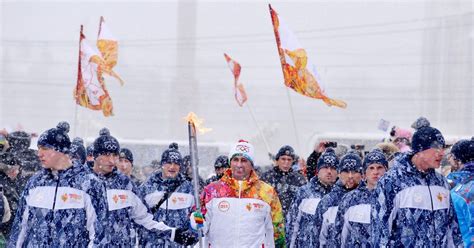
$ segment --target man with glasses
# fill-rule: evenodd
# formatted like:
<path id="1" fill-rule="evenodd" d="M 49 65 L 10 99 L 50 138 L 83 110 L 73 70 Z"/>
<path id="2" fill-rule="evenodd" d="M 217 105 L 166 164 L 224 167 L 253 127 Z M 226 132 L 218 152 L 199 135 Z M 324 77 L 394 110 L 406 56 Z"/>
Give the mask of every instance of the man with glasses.
<path id="1" fill-rule="evenodd" d="M 450 196 L 449 187 L 446 179 L 434 170 L 439 167 L 444 154 L 445 141 L 440 131 L 427 124 L 418 128 L 413 136 L 411 145 L 412 151 L 397 157 L 393 166 L 377 184 L 376 193 L 377 200 L 375 204 L 376 210 L 373 243 L 382 247 L 442 247 L 463 246 L 458 225 Z"/>
<path id="2" fill-rule="evenodd" d="M 293 148 L 290 146 L 286 145 L 281 147 L 276 156 L 276 164 L 273 168 L 266 172 L 262 176 L 262 180 L 271 185 L 277 192 L 282 205 L 283 213 L 284 217 L 286 217 L 294 197 L 299 188 L 307 183 L 306 178 L 300 173 L 292 169 L 292 165 L 295 160 L 296 155 Z"/>

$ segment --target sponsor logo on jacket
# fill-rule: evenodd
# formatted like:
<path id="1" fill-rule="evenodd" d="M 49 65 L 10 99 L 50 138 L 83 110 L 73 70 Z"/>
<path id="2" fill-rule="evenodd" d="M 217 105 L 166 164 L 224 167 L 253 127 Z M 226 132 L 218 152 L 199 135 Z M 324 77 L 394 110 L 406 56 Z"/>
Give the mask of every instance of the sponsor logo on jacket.
<path id="1" fill-rule="evenodd" d="M 108 210 L 111 211 L 126 208 L 132 206 L 132 203 L 134 199 L 133 196 L 133 192 L 129 191 L 130 190 L 112 189 L 108 189 L 107 192 Z"/>
<path id="2" fill-rule="evenodd" d="M 444 193 L 440 193 L 442 192 L 438 193 L 437 197 L 436 197 L 439 202 L 442 202 L 448 198 L 448 196 Z"/>
<path id="3" fill-rule="evenodd" d="M 173 204 L 181 203 L 185 203 L 187 200 L 187 198 L 182 196 L 173 196 L 172 195 L 171 200 Z"/>
<path id="4" fill-rule="evenodd" d="M 255 211 L 261 211 L 264 207 L 264 205 L 260 203 L 248 203 L 246 204 L 246 208 L 248 211 L 252 211 L 252 209 Z"/>
<path id="5" fill-rule="evenodd" d="M 122 203 L 122 204 L 127 202 L 128 196 L 129 195 L 123 194 L 114 194 L 114 196 L 112 198 L 115 203 Z"/>
<path id="6" fill-rule="evenodd" d="M 218 209 L 223 212 L 224 212 L 228 211 L 230 207 L 230 203 L 227 201 L 222 201 L 218 203 Z"/>
<path id="7" fill-rule="evenodd" d="M 75 188 L 69 187 L 63 187 L 43 186 L 39 186 L 34 188 L 29 189 L 29 194 L 26 199 L 28 206 L 49 209 L 58 209 L 65 209 L 84 208 L 85 204 L 84 196 L 85 192 L 81 190 Z"/>
<path id="8" fill-rule="evenodd" d="M 80 203 L 82 198 L 82 196 L 78 194 L 74 193 L 65 193 L 61 195 L 61 198 L 64 203 Z"/>

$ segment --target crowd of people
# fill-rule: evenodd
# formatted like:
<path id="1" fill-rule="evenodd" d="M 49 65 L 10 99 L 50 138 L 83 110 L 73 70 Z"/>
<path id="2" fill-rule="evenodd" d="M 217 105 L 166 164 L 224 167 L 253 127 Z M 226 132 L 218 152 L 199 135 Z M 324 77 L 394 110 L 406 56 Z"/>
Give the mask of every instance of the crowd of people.
<path id="1" fill-rule="evenodd" d="M 306 160 L 299 157 L 291 146 L 282 146 L 273 157 L 273 167 L 263 172 L 255 162 L 253 145 L 242 139 L 230 148 L 230 152 L 215 159 L 215 175 L 207 179 L 197 178 L 199 205 L 195 200 L 190 155 L 182 156 L 177 143 L 171 143 L 157 162 L 159 169 L 142 181 L 133 175 L 134 161 L 133 151 L 122 146 L 107 128 L 102 129 L 93 143 L 85 147 L 82 138 L 69 139 L 69 123 L 63 122 L 39 135 L 35 150 L 30 148 L 32 135 L 23 131 L 0 132 L 0 247 L 185 247 L 203 244 L 207 247 L 474 247 L 474 137 L 447 144 L 441 132 L 430 125 L 428 119 L 420 118 L 411 126 L 415 131 L 394 127 L 390 138 L 370 149 L 354 144 L 350 149 L 331 141 L 320 141 Z M 446 175 L 441 174 L 440 165 L 444 161 L 450 164 L 451 172 Z"/>

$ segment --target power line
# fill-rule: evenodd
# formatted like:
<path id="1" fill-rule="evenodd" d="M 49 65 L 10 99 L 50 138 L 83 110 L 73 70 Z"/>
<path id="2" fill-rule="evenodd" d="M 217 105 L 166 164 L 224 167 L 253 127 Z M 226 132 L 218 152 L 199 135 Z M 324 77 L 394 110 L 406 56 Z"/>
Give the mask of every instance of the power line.
<path id="1" fill-rule="evenodd" d="M 416 22 L 429 21 L 440 20 L 448 18 L 463 16 L 467 15 L 471 15 L 474 13 L 472 12 L 465 12 L 465 13 L 450 15 L 433 17 L 423 18 L 419 18 L 407 20 L 403 20 L 392 22 L 388 22 L 369 24 L 354 25 L 337 27 L 327 28 L 313 29 L 305 30 L 301 30 L 297 33 L 309 33 L 317 31 L 317 32 L 324 31 L 331 31 L 335 30 L 352 29 L 360 28 L 375 27 L 388 26 L 402 24 L 412 23 Z"/>
<path id="2" fill-rule="evenodd" d="M 467 12 L 465 13 L 457 14 L 442 16 L 423 18 L 419 18 L 406 20 L 402 20 L 393 22 L 387 22 L 368 24 L 353 25 L 345 26 L 341 26 L 322 28 L 304 29 L 295 31 L 295 34 L 300 34 L 318 32 L 323 32 L 339 30 L 364 28 L 388 26 L 402 24 L 418 22 L 438 20 L 443 19 L 462 16 L 467 15 L 472 15 L 472 12 Z M 257 37 L 261 36 L 265 37 L 269 36 L 273 36 L 273 32 L 258 32 L 260 33 L 255 33 L 236 35 L 221 35 L 193 37 L 170 38 L 152 39 L 152 41 L 166 41 L 187 40 L 191 40 L 222 39 L 233 39 L 238 38 Z M 140 41 L 150 41 L 143 39 L 137 39 L 133 40 L 126 40 L 131 42 Z"/>
<path id="3" fill-rule="evenodd" d="M 422 66 L 437 65 L 468 64 L 472 61 L 467 60 L 465 61 L 437 62 L 411 63 L 386 63 L 364 64 L 317 64 L 318 68 L 324 67 L 325 68 L 334 68 L 341 67 L 345 68 L 350 67 L 381 67 L 404 66 Z M 145 68 L 145 69 L 170 68 L 184 68 L 207 69 L 218 69 L 227 68 L 224 62 L 221 64 L 208 65 L 190 64 L 181 64 L 177 65 L 167 64 L 146 64 L 148 65 L 140 64 L 135 65 L 133 64 L 118 64 L 117 66 L 118 70 L 125 67 L 134 67 L 142 69 Z M 4 65 L 12 62 L 18 64 L 26 63 L 31 64 L 42 64 L 46 66 L 53 64 L 60 65 L 77 65 L 77 62 L 67 62 L 49 61 L 45 65 L 45 61 L 27 61 L 3 60 Z M 248 69 L 263 69 L 279 67 L 280 66 L 277 62 L 276 64 L 265 65 L 261 64 L 251 65 L 244 65 L 243 68 Z M 473 56 L 466 56 L 466 58 L 470 58 Z"/>
<path id="4" fill-rule="evenodd" d="M 213 43 L 230 43 L 228 44 L 270 41 L 274 41 L 273 34 L 269 32 L 270 33 L 260 33 L 236 35 L 203 36 L 194 38 L 190 37 L 178 38 L 142 39 L 119 40 L 122 46 L 127 46 L 174 45 L 190 44 L 193 45 L 200 42 Z M 314 29 L 302 30 L 295 32 L 297 34 L 304 34 L 318 32 L 322 32 L 351 29 L 350 30 L 356 29 L 388 26 L 407 23 L 436 20 L 458 16 L 468 15 L 472 15 L 472 12 L 469 12 L 461 14 L 448 16 L 436 17 L 421 19 L 415 19 L 392 22 L 369 24 Z M 306 37 L 305 39 L 324 39 L 340 37 L 350 37 L 364 35 L 374 35 L 392 33 L 400 33 L 424 30 L 439 29 L 442 27 L 436 26 L 432 27 L 428 27 L 409 29 L 402 29 L 366 32 L 351 34 L 339 34 L 315 36 Z M 65 41 L 43 40 L 24 40 L 4 39 L 3 43 L 7 45 L 33 44 L 38 45 L 49 45 L 51 44 L 69 46 L 77 46 L 76 41 Z M 467 23 L 468 24 L 443 26 L 443 28 L 457 28 L 467 26 L 472 26 L 471 24 Z M 235 39 L 237 38 L 256 38 L 237 41 L 225 41 L 225 39 Z M 266 37 L 273 37 L 271 38 L 264 38 Z"/>

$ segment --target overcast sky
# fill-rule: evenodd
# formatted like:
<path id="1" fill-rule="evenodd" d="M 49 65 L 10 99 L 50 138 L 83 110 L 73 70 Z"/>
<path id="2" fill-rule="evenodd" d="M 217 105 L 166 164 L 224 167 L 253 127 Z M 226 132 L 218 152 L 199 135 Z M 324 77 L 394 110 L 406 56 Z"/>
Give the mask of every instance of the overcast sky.
<path id="1" fill-rule="evenodd" d="M 71 1 L 1 1 L 0 125 L 14 129 L 18 124 L 31 131 L 40 132 L 63 120 L 70 121 L 74 135 L 94 138 L 101 127 L 106 126 L 117 136 L 124 139 L 186 140 L 187 134 L 182 118 L 190 111 L 196 112 L 214 131 L 199 138 L 203 142 L 232 142 L 240 138 L 247 138 L 254 142 L 261 154 L 266 150 L 255 125 L 259 124 L 270 145 L 272 151 L 285 144 L 289 144 L 309 152 L 314 136 L 326 133 L 360 133 L 387 136 L 376 128 L 378 121 L 383 118 L 398 126 L 407 127 L 422 114 L 448 135 L 467 136 L 473 133 L 472 31 L 473 1 L 273 1 L 272 6 L 294 31 L 316 65 L 329 95 L 347 101 L 348 109 L 329 108 L 320 101 L 307 98 L 285 88 L 268 10 L 268 2 L 258 1 Z M 114 102 L 115 117 L 105 118 L 99 113 L 76 107 L 71 94 L 76 82 L 79 28 L 83 23 L 86 37 L 95 43 L 100 16 L 105 16 L 108 25 L 120 42 L 119 61 L 116 69 L 127 83 L 122 88 L 111 78 L 106 82 Z M 233 79 L 223 57 L 225 51 L 243 66 L 241 77 L 249 96 L 249 105 L 255 114 L 257 123 L 253 121 L 247 108 L 239 108 L 233 98 L 232 85 Z"/>

